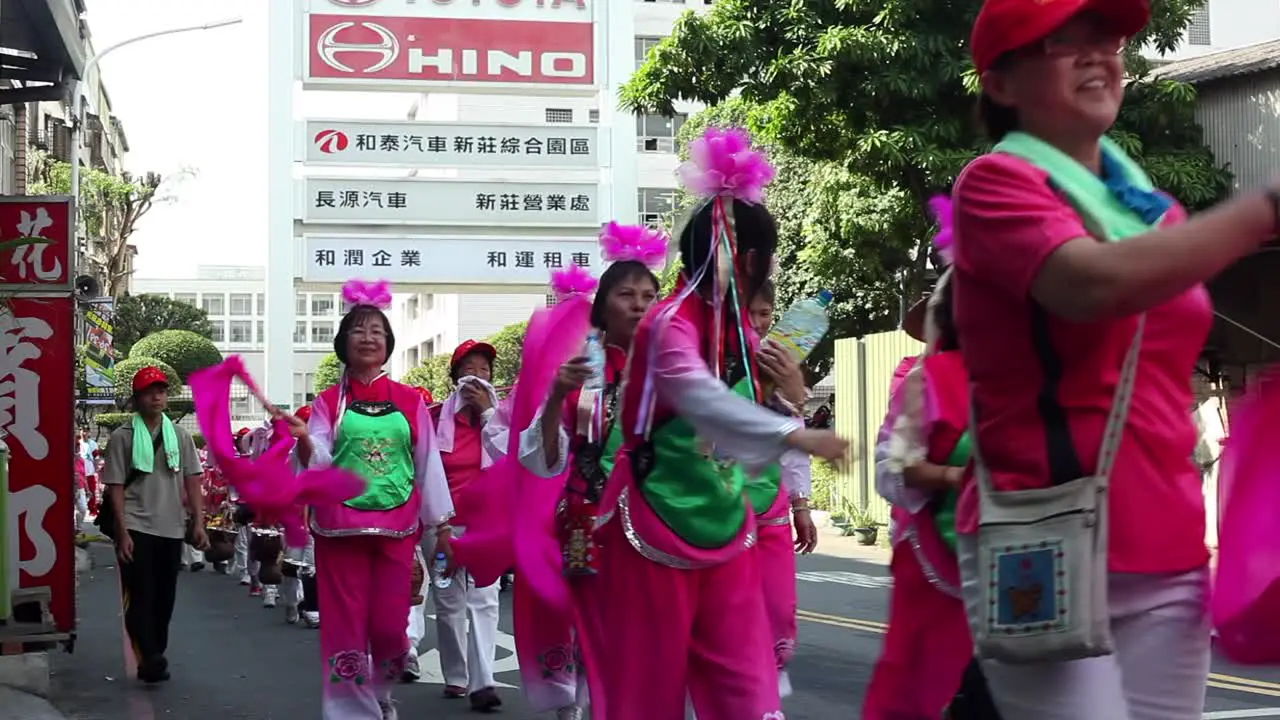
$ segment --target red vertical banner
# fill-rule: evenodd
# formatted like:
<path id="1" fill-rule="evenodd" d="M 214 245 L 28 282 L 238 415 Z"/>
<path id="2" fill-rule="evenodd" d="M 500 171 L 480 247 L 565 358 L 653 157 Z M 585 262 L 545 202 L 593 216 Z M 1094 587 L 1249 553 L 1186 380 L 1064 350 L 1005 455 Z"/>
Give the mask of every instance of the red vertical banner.
<path id="1" fill-rule="evenodd" d="M 18 543 L 19 588 L 50 588 L 51 608 L 59 632 L 71 632 L 75 627 L 74 430 L 74 322 L 75 304 L 71 297 L 20 297 L 0 300 L 0 429 L 10 450 L 9 481 L 9 523 L 16 523 Z"/>
<path id="2" fill-rule="evenodd" d="M 58 196 L 0 196 L 0 243 L 18 242 L 12 245 L 0 245 L 0 284 L 16 290 L 35 290 L 52 291 L 60 289 L 71 290 L 73 275 L 73 263 L 72 240 L 74 236 L 73 209 L 70 198 Z"/>

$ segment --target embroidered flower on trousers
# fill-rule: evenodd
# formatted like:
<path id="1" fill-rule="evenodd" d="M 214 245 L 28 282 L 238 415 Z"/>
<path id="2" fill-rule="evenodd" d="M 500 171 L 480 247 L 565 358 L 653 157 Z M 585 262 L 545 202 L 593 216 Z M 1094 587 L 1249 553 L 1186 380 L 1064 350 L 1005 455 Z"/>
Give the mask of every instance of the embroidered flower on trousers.
<path id="1" fill-rule="evenodd" d="M 363 685 L 366 680 L 366 654 L 356 650 L 347 650 L 336 653 L 329 658 L 330 674 L 331 683 L 352 682 L 358 685 Z"/>
<path id="2" fill-rule="evenodd" d="M 574 672 L 573 655 L 571 648 L 566 645 L 559 645 L 551 648 L 543 652 L 539 658 L 540 663 L 544 677 L 549 678 L 557 674 Z"/>

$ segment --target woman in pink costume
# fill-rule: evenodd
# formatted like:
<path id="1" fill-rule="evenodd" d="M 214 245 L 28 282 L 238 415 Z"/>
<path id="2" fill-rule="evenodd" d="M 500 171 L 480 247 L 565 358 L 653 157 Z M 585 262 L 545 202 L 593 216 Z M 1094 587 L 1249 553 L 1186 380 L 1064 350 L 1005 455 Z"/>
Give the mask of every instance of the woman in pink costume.
<path id="1" fill-rule="evenodd" d="M 391 690 L 404 671 L 409 649 L 406 633 L 416 544 L 424 529 L 433 535 L 439 549 L 448 552 L 453 507 L 435 439 L 434 428 L 423 399 L 413 388 L 393 381 L 381 370 L 394 348 L 394 335 L 382 309 L 390 305 L 391 295 L 385 283 L 367 285 L 353 281 L 343 289 L 348 308 L 334 341 L 335 352 L 345 368 L 340 383 L 317 396 L 306 429 L 293 425 L 299 437 L 297 456 L 303 467 L 342 467 L 363 476 L 369 484 L 365 493 L 343 504 L 314 508 L 311 520 L 321 605 L 326 609 L 326 621 L 320 629 L 324 685 L 323 720 L 386 720 L 398 717 L 391 700 Z"/>
<path id="2" fill-rule="evenodd" d="M 957 691 L 974 653 L 960 590 L 955 547 L 955 510 L 959 486 L 971 452 L 968 437 L 968 379 L 956 339 L 951 314 L 950 272 L 943 273 L 932 297 L 921 301 L 909 312 L 903 328 L 927 347 L 894 393 L 877 449 L 877 485 L 881 495 L 893 505 L 893 583 L 888 631 L 865 699 L 862 717 L 868 720 L 930 720 L 939 717 Z M 934 201 L 943 230 L 934 241 L 944 259 L 950 257 L 950 202 L 941 197 Z"/>
<path id="3" fill-rule="evenodd" d="M 601 571 L 595 580 L 600 625 L 608 630 L 609 646 L 587 647 L 597 666 L 590 670 L 608 702 L 606 720 L 683 720 L 689 697 L 700 720 L 776 720 L 782 718 L 773 648 L 757 562 L 755 516 L 745 495 L 746 473 L 758 473 L 791 448 L 841 461 L 849 451 L 848 443 L 827 431 L 805 430 L 802 422 L 761 408 L 755 338 L 744 303 L 767 277 L 777 240 L 775 222 L 762 205 L 764 185 L 773 178 L 773 168 L 751 148 L 745 131 L 710 129 L 690 146 L 692 161 L 682 169 L 686 186 L 703 199 L 681 234 L 680 249 L 684 270 L 674 297 L 655 306 L 638 325 L 625 378 L 620 423 L 624 440 L 601 503 L 598 535 Z"/>
<path id="4" fill-rule="evenodd" d="M 561 565 L 544 576 L 557 575 L 568 589 L 558 596 L 571 598 L 572 608 L 557 608 L 555 599 L 527 580 L 537 571 L 525 566 L 533 557 L 518 553 L 515 593 L 516 642 L 526 695 L 536 712 L 555 711 L 561 720 L 579 718 L 587 704 L 587 679 L 580 650 L 589 635 L 604 643 L 596 609 L 594 578 L 600 570 L 600 556 L 593 537 L 602 491 L 623 437 L 615 422 L 619 389 L 634 331 L 659 293 L 659 282 L 653 272 L 665 265 L 668 241 L 666 234 L 646 227 L 610 223 L 600 235 L 605 259 L 612 263 L 601 277 L 589 314 L 593 332 L 601 333 L 605 351 L 603 389 L 582 389 L 592 370 L 585 357 L 574 357 L 560 367 L 540 413 L 520 436 L 520 463 L 530 472 L 542 478 L 557 478 L 564 488 L 554 526 L 561 551 Z M 559 276 L 552 282 L 558 298 L 594 285 Z M 602 690 L 591 695 L 594 716 L 609 718 Z"/>
<path id="5" fill-rule="evenodd" d="M 811 518 L 808 504 L 811 491 L 811 459 L 804 452 L 790 451 L 783 454 L 779 464 L 768 469 L 749 482 L 748 495 L 757 511 L 758 550 L 765 605 L 773 635 L 774 654 L 778 672 L 780 697 L 791 695 L 791 684 L 786 668 L 794 655 L 797 635 L 796 552 L 809 553 L 817 546 L 817 532 Z M 763 375 L 778 387 L 771 404 L 774 410 L 792 417 L 803 418 L 803 407 L 808 395 L 801 367 L 787 352 L 766 343 L 757 356 Z M 752 326 L 759 336 L 764 337 L 773 323 L 776 301 L 773 280 L 764 283 L 751 301 L 749 307 Z"/>

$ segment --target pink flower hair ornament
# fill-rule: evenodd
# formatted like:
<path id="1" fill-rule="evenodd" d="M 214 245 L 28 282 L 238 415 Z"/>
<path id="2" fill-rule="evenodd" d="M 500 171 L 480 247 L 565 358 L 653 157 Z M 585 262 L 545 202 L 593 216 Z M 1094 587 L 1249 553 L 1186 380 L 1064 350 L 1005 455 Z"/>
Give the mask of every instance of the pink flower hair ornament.
<path id="1" fill-rule="evenodd" d="M 603 228 L 599 237 L 604 259 L 610 262 L 638 262 L 655 271 L 660 270 L 666 263 L 670 238 L 665 231 L 641 225 L 623 225 L 613 220 Z"/>
<path id="2" fill-rule="evenodd" d="M 953 263 L 954 247 L 953 214 L 953 205 L 950 196 L 940 194 L 932 197 L 928 202 L 928 207 L 939 228 L 938 232 L 933 239 L 932 243 L 942 259 L 949 265 Z"/>
<path id="3" fill-rule="evenodd" d="M 343 286 L 342 292 L 345 308 L 348 311 L 358 306 L 371 306 L 379 310 L 385 310 L 392 305 L 393 298 L 389 282 L 384 280 L 368 282 L 356 279 L 352 279 Z"/>
<path id="4" fill-rule="evenodd" d="M 677 168 L 682 184 L 688 191 L 701 198 L 728 196 L 753 205 L 762 203 L 764 188 L 776 177 L 776 170 L 762 152 L 752 149 L 750 136 L 746 130 L 734 127 L 726 128 L 708 127 L 702 137 L 689 144 L 690 159 Z"/>
<path id="5" fill-rule="evenodd" d="M 551 278 L 551 289 L 559 302 L 575 295 L 590 295 L 598 286 L 599 282 L 587 270 L 573 263 L 570 267 L 554 272 Z"/>

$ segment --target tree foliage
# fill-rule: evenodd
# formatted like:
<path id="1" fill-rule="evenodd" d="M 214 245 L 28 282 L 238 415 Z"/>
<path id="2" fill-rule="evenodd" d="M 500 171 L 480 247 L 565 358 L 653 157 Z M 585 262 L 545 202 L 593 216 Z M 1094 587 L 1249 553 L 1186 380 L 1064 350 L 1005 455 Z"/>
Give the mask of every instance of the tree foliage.
<path id="1" fill-rule="evenodd" d="M 127 173 L 116 176 L 95 168 L 86 167 L 81 169 L 78 214 L 89 239 L 86 256 L 86 266 L 81 271 L 98 278 L 102 284 L 105 295 L 117 298 L 124 294 L 131 271 L 131 253 L 130 239 L 144 216 L 156 205 L 171 202 L 175 199 L 159 174 L 149 172 L 137 178 Z M 59 161 L 40 151 L 34 151 L 28 154 L 30 192 L 34 194 L 71 195 L 71 168 L 69 163 Z M 191 171 L 182 171 L 176 178 L 188 176 Z"/>
<path id="2" fill-rule="evenodd" d="M 141 338 L 163 330 L 187 330 L 206 338 L 213 338 L 213 327 L 204 310 L 183 302 L 154 294 L 131 295 L 127 294 L 117 300 L 114 307 L 113 347 L 122 356 L 129 355 L 133 345 Z"/>
<path id="3" fill-rule="evenodd" d="M 164 372 L 169 381 L 169 389 L 172 394 L 181 391 L 182 382 L 178 373 L 174 368 L 160 359 L 139 355 L 132 355 L 127 358 L 119 361 L 114 365 L 115 387 L 117 401 L 122 404 L 129 399 L 132 393 L 132 383 L 134 375 L 144 367 L 154 366 Z"/>
<path id="4" fill-rule="evenodd" d="M 429 358 L 416 367 L 409 370 L 400 381 L 408 385 L 425 388 L 430 391 L 437 401 L 441 401 L 452 391 L 453 387 L 449 374 L 450 355 L 440 354 Z"/>
<path id="5" fill-rule="evenodd" d="M 222 354 L 208 338 L 188 330 L 171 329 L 152 333 L 140 339 L 131 348 L 129 357 L 146 357 L 159 359 L 176 370 L 183 383 L 196 371 L 216 365 L 222 361 Z"/>
<path id="6" fill-rule="evenodd" d="M 982 0 L 793 0 L 786 2 L 719 0 L 707 14 L 686 13 L 621 91 L 621 104 L 631 111 L 672 114 L 679 99 L 717 106 L 681 130 L 685 140 L 707 123 L 730 121 L 750 127 L 759 141 L 773 149 L 780 172 L 768 200 L 782 224 L 782 296 L 788 301 L 825 285 L 835 291 L 837 334 L 861 334 L 894 326 L 900 293 L 914 299 L 928 282 L 928 242 L 934 228 L 925 206 L 930 195 L 948 191 L 963 164 L 990 147 L 971 120 L 979 87 L 965 42 Z M 1113 136 L 1150 171 L 1155 181 L 1193 209 L 1207 207 L 1229 188 L 1229 173 L 1217 166 L 1194 119 L 1194 90 L 1184 84 L 1149 77 L 1149 64 L 1135 50 L 1148 44 L 1164 52 L 1174 48 L 1202 0 L 1153 0 L 1154 19 L 1126 57 L 1133 80 Z"/>
<path id="7" fill-rule="evenodd" d="M 336 385 L 340 382 L 343 371 L 343 366 L 335 353 L 327 353 L 319 362 L 314 372 L 313 388 L 312 392 L 317 396 L 327 389 Z"/>
<path id="8" fill-rule="evenodd" d="M 492 384 L 497 388 L 506 388 L 514 384 L 520 369 L 523 344 L 528 325 L 527 320 L 505 326 L 485 340 L 495 348 L 497 355 L 492 372 Z"/>

